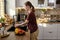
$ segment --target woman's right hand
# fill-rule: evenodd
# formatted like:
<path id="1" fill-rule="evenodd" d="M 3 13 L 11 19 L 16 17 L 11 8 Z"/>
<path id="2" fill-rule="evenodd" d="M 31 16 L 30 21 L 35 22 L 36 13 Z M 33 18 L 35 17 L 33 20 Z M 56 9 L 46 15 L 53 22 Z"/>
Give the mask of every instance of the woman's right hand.
<path id="1" fill-rule="evenodd" d="M 22 26 L 22 24 L 15 24 L 15 27 Z"/>

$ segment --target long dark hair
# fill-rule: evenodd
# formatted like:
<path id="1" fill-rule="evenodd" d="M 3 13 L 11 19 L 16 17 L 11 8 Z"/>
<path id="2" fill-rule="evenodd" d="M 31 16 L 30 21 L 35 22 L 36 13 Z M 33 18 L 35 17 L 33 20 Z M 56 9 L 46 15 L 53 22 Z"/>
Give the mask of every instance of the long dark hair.
<path id="1" fill-rule="evenodd" d="M 27 6 L 31 6 L 30 7 L 32 10 L 32 12 L 35 12 L 35 8 L 34 7 L 30 1 L 29 1 L 25 2 L 26 7 Z"/>

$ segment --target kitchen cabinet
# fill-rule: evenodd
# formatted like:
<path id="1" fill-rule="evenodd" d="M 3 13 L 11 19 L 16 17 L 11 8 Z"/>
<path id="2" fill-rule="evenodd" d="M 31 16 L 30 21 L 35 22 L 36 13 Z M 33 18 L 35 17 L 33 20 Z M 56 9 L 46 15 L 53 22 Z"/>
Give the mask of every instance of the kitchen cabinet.
<path id="1" fill-rule="evenodd" d="M 58 39 L 58 33 L 57 35 L 58 31 L 57 28 L 58 30 L 57 24 L 52 23 L 54 24 L 47 23 L 49 24 L 45 23 L 41 23 L 37 26 L 39 27 L 39 32 L 38 39 Z"/>
<path id="2" fill-rule="evenodd" d="M 26 32 L 26 34 L 21 36 L 14 35 L 16 34 L 13 32 L 9 32 L 10 34 L 7 38 L 3 38 L 0 40 L 30 40 L 30 32 Z"/>
<path id="3" fill-rule="evenodd" d="M 35 7 L 43 7 L 48 8 L 46 7 L 51 7 L 55 8 L 56 6 L 56 0 L 16 0 L 16 7 L 24 7 L 24 3 L 27 1 L 30 1 L 33 5 Z"/>
<path id="4" fill-rule="evenodd" d="M 23 7 L 25 2 L 28 1 L 30 1 L 36 8 L 38 5 L 38 0 L 16 0 L 16 7 Z"/>
<path id="5" fill-rule="evenodd" d="M 15 35 L 15 32 L 10 32 L 12 31 L 8 32 L 10 35 L 8 37 L 0 38 L 0 40 L 30 40 L 30 32 L 29 28 L 26 32 L 25 30 L 25 35 Z M 11 25 L 8 26 L 4 29 L 8 31 L 12 26 L 13 25 Z"/>
<path id="6" fill-rule="evenodd" d="M 56 0 L 56 8 L 60 8 L 60 0 Z"/>
<path id="7" fill-rule="evenodd" d="M 38 6 L 43 7 L 44 5 L 44 0 L 38 0 Z"/>
<path id="8" fill-rule="evenodd" d="M 43 24 L 38 24 L 39 33 L 38 38 L 39 39 L 43 39 Z"/>
<path id="9" fill-rule="evenodd" d="M 55 8 L 56 6 L 56 0 L 38 0 L 38 6 L 43 7 L 51 7 Z"/>
<path id="10" fill-rule="evenodd" d="M 44 34 L 43 39 L 57 39 L 57 25 L 55 24 L 46 24 L 46 27 L 43 28 L 44 32 L 44 33 L 43 36 Z"/>
<path id="11" fill-rule="evenodd" d="M 56 6 L 56 0 L 48 0 L 48 6 L 53 7 L 55 8 Z"/>
<path id="12" fill-rule="evenodd" d="M 57 30 L 58 38 L 59 40 L 60 38 L 60 24 L 57 24 L 58 30 L 57 28 L 58 32 Z"/>

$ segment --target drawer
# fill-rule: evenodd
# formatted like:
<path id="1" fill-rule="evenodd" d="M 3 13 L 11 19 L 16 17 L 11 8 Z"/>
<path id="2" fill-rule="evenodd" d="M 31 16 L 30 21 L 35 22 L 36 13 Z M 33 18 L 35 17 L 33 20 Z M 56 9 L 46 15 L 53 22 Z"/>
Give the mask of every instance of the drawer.
<path id="1" fill-rule="evenodd" d="M 45 23 L 41 24 L 38 25 L 39 29 L 39 33 L 38 38 L 41 39 L 57 39 L 57 24 L 43 24 Z"/>
<path id="2" fill-rule="evenodd" d="M 38 35 L 38 39 L 43 39 L 43 28 L 42 24 L 38 24 L 39 34 Z"/>
<path id="3" fill-rule="evenodd" d="M 47 24 L 47 27 L 44 27 L 43 31 L 44 29 L 44 34 L 42 35 L 47 36 L 57 36 L 57 26 L 56 28 L 57 25 L 56 24 L 52 24 L 51 26 L 51 24 Z"/>
<path id="4" fill-rule="evenodd" d="M 60 39 L 60 24 L 57 24 L 58 27 L 57 31 L 58 29 L 57 34 L 58 32 L 58 36 Z"/>
<path id="5" fill-rule="evenodd" d="M 57 37 L 55 36 L 44 36 L 43 39 L 57 39 Z"/>

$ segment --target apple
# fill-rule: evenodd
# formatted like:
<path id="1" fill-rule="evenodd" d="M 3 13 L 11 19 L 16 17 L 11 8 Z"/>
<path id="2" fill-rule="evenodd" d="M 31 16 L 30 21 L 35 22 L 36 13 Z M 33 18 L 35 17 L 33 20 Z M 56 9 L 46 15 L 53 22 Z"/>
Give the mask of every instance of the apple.
<path id="1" fill-rule="evenodd" d="M 20 29 L 19 32 L 19 34 L 21 34 L 25 33 L 25 31 Z"/>
<path id="2" fill-rule="evenodd" d="M 25 31 L 21 29 L 17 28 L 15 30 L 15 34 L 21 34 L 25 33 Z"/>
<path id="3" fill-rule="evenodd" d="M 15 31 L 16 35 L 17 34 L 20 32 L 18 30 L 20 29 L 16 28 Z"/>

